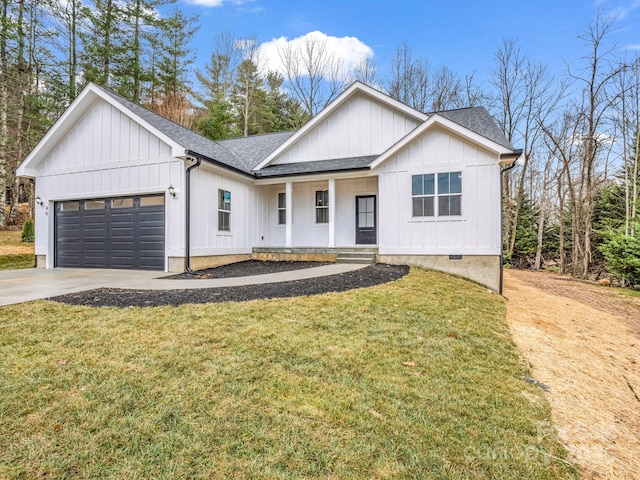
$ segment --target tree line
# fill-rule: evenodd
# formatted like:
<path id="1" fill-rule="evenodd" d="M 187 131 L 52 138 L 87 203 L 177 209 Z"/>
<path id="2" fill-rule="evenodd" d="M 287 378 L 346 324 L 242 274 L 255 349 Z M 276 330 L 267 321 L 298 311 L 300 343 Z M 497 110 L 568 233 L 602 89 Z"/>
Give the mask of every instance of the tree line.
<path id="1" fill-rule="evenodd" d="M 445 65 L 432 65 L 427 57 L 417 56 L 406 42 L 398 45 L 388 68 L 383 73 L 369 56 L 354 67 L 345 65 L 320 36 L 307 35 L 301 43 L 289 43 L 278 51 L 280 67 L 270 70 L 257 38 L 222 32 L 214 36 L 206 65 L 197 70 L 191 41 L 198 28 L 197 19 L 184 14 L 169 0 L 66 0 L 2 0 L 0 47 L 0 227 L 16 222 L 18 203 L 32 197 L 30 184 L 14 176 L 14 170 L 88 81 L 97 83 L 211 139 L 218 139 L 298 129 L 356 80 L 360 80 L 417 109 L 426 112 L 481 105 L 488 107 L 511 142 L 524 151 L 516 166 L 503 174 L 505 261 L 517 267 L 548 268 L 583 277 L 596 277 L 608 272 L 630 285 L 640 284 L 639 191 L 640 59 L 612 43 L 614 21 L 598 14 L 576 41 L 581 42 L 583 55 L 569 61 L 565 72 L 551 72 L 545 64 L 532 60 L 514 38 L 506 38 L 495 50 L 493 66 L 486 79 L 478 80 L 473 73 L 462 76 Z"/>

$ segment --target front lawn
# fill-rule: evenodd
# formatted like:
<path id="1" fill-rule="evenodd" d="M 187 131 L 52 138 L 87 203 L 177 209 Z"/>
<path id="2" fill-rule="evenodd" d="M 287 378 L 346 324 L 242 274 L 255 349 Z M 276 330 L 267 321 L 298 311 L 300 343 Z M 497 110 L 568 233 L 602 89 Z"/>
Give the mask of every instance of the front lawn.
<path id="1" fill-rule="evenodd" d="M 510 339 L 502 298 L 476 285 L 442 274 L 413 269 L 405 279 L 377 287 L 310 297 L 193 306 L 150 308 L 100 308 L 76 307 L 43 301 L 0 308 L 0 478 L 411 478 L 578 478 L 554 435 L 547 404 L 539 388 L 520 379 L 530 374 Z"/>
<path id="2" fill-rule="evenodd" d="M 4 270 L 30 268 L 34 266 L 34 242 L 22 242 L 21 237 L 21 231 L 17 230 L 0 230 L 0 270 Z"/>

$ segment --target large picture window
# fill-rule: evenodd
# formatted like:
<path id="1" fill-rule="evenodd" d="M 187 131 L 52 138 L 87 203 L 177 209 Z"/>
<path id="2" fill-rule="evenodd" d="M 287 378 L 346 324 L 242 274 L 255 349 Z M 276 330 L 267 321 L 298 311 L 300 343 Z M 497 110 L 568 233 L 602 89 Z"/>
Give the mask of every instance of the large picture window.
<path id="1" fill-rule="evenodd" d="M 328 223 L 329 219 L 329 197 L 328 190 L 321 190 L 316 192 L 316 201 L 315 203 L 316 221 L 317 224 Z"/>
<path id="2" fill-rule="evenodd" d="M 430 217 L 457 216 L 461 215 L 462 179 L 461 172 L 446 172 L 448 173 L 412 175 L 412 217 Z"/>
<path id="3" fill-rule="evenodd" d="M 231 196 L 231 192 L 225 190 L 219 189 L 218 192 L 218 231 L 224 231 L 229 232 L 230 230 Z"/>
<path id="4" fill-rule="evenodd" d="M 285 225 L 286 223 L 286 193 L 278 193 L 278 224 L 281 225 Z"/>

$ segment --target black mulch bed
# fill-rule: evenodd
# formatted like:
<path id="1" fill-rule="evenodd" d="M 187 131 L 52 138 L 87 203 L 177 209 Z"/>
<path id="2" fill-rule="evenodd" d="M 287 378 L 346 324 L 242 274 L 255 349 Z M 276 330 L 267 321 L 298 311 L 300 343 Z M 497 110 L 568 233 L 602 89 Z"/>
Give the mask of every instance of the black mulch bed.
<path id="1" fill-rule="evenodd" d="M 303 296 L 321 294 L 329 292 L 340 292 L 358 288 L 368 287 L 396 280 L 406 275 L 410 267 L 381 264 L 376 264 L 355 271 L 328 276 L 294 281 L 267 284 L 205 289 L 145 290 L 112 289 L 104 288 L 49 298 L 51 300 L 67 304 L 98 307 L 104 306 L 121 307 L 131 307 L 177 306 L 187 304 L 220 303 L 225 302 Z"/>
<path id="2" fill-rule="evenodd" d="M 328 264 L 328 262 L 269 261 L 250 260 L 239 262 L 208 269 L 200 270 L 190 274 L 186 273 L 163 277 L 163 279 L 203 279 L 226 278 L 248 276 L 283 272 L 310 268 Z"/>

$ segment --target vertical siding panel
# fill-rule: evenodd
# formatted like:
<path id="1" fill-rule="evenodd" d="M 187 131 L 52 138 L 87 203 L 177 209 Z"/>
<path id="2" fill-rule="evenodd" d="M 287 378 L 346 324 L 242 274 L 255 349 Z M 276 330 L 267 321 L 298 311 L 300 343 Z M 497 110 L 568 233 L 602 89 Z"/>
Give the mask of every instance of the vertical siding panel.
<path id="1" fill-rule="evenodd" d="M 131 144 L 130 135 L 131 131 L 130 120 L 127 116 L 121 113 L 119 118 L 120 122 L 119 149 L 119 159 L 126 159 L 130 158 L 130 152 Z"/>
<path id="2" fill-rule="evenodd" d="M 133 159 L 140 158 L 139 149 L 139 134 L 141 129 L 137 123 L 132 121 L 128 123 L 130 128 L 129 137 L 129 143 L 130 149 L 128 153 L 128 158 Z"/>

